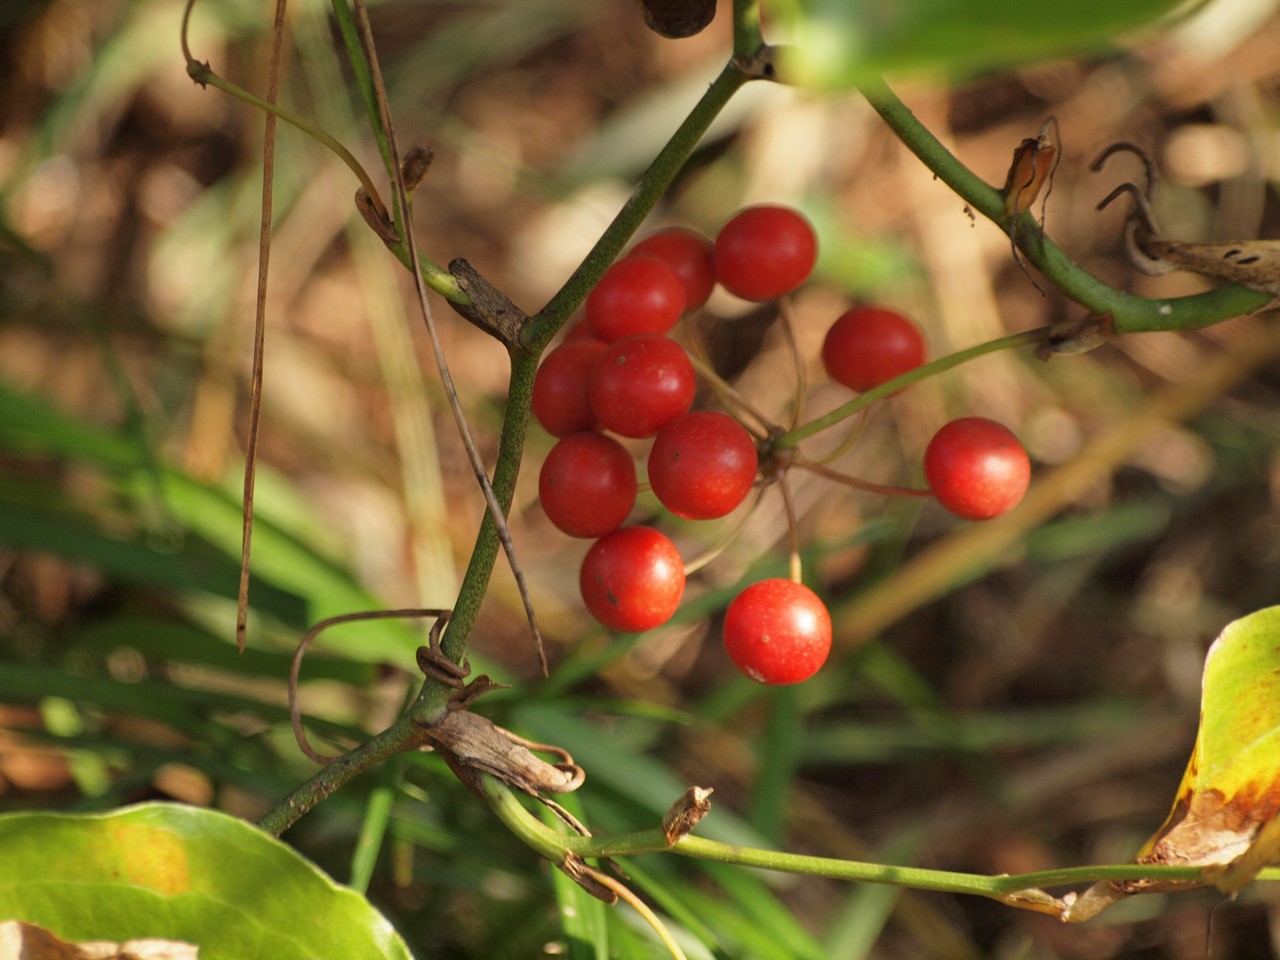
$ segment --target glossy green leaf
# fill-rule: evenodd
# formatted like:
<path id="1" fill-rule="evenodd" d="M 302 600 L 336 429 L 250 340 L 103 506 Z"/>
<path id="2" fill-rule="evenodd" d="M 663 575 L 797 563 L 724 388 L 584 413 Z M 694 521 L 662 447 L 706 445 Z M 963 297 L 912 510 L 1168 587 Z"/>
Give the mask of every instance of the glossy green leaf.
<path id="1" fill-rule="evenodd" d="M 336 884 L 292 849 L 243 821 L 215 811 L 169 804 L 144 804 L 103 815 L 19 814 L 0 816 L 0 919 L 15 919 L 42 926 L 68 941 L 162 938 L 196 944 L 201 960 L 284 960 L 321 957 L 410 959 L 409 950 L 389 923 L 360 895 Z"/>
<path id="2" fill-rule="evenodd" d="M 874 0 L 797 0 L 798 13 L 790 20 L 792 46 L 784 62 L 785 76 L 810 86 L 832 89 L 851 88 L 872 76 L 926 70 L 963 75 L 1058 56 L 1102 50 L 1118 35 L 1151 23 L 1180 5 L 1178 0 L 1076 0 L 1062 3 L 1046 3 L 1029 0 L 901 0 L 887 3 Z"/>

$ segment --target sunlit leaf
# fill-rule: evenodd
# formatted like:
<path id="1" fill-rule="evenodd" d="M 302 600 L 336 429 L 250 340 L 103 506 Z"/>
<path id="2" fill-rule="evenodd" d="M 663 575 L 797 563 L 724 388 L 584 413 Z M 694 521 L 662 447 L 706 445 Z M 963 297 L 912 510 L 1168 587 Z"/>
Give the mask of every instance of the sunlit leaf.
<path id="1" fill-rule="evenodd" d="M 1073 905 L 1066 919 L 1083 920 L 1130 893 L 1217 883 L 1231 892 L 1247 884 L 1264 867 L 1280 861 L 1280 829 L 1274 825 L 1280 810 L 1280 607 L 1271 607 L 1236 621 L 1225 628 L 1209 650 L 1204 667 L 1200 726 L 1192 753 L 1169 817 L 1140 850 L 1136 860 L 1141 863 L 1213 867 L 1202 881 L 1159 883 L 1152 881 L 1095 885 Z"/>
<path id="2" fill-rule="evenodd" d="M 181 941 L 197 946 L 201 960 L 285 960 L 315 956 L 410 959 L 408 949 L 390 924 L 357 893 L 336 884 L 292 849 L 241 820 L 214 811 L 171 804 L 143 804 L 104 815 L 17 814 L 0 816 L 0 919 L 35 924 L 68 941 L 157 939 Z"/>

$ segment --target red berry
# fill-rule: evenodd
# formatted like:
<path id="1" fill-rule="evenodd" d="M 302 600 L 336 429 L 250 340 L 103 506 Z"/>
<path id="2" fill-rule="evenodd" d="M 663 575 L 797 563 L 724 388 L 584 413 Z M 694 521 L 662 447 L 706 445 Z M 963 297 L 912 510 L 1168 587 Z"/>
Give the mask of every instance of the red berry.
<path id="1" fill-rule="evenodd" d="M 1003 425 L 985 418 L 967 417 L 948 422 L 931 439 L 924 456 L 924 471 L 929 486 L 941 504 L 952 513 L 968 519 L 981 520 L 996 517 L 1015 507 L 1027 490 L 1030 479 L 1030 462 L 1027 454 L 1015 435 Z"/>
<path id="2" fill-rule="evenodd" d="M 588 610 L 603 625 L 622 632 L 640 632 L 657 627 L 669 620 L 678 607 L 685 584 L 684 566 L 676 547 L 665 535 L 649 527 L 632 526 L 621 528 L 599 540 L 591 548 L 584 559 L 580 575 L 580 589 Z"/>
<path id="3" fill-rule="evenodd" d="M 630 255 L 642 254 L 654 256 L 664 260 L 670 265 L 684 286 L 686 296 L 685 311 L 689 312 L 700 308 L 707 302 L 716 281 L 712 261 L 713 243 L 698 232 L 686 228 L 676 227 L 660 231 L 643 240 L 633 248 Z"/>
<path id="4" fill-rule="evenodd" d="M 727 653 L 736 666 L 750 678 L 764 684 L 783 685 L 798 683 L 814 675 L 827 659 L 832 642 L 832 626 L 830 616 L 823 602 L 806 586 L 786 579 L 775 578 L 762 581 L 748 587 L 733 600 L 727 609 L 724 624 L 724 641 Z"/>
<path id="5" fill-rule="evenodd" d="M 684 348 L 668 337 L 658 334 L 636 334 L 612 343 L 594 365 L 589 379 L 588 392 L 591 406 L 601 425 L 626 437 L 637 438 L 653 436 L 663 424 L 690 409 L 696 386 L 694 369 Z"/>
<path id="6" fill-rule="evenodd" d="M 822 350 L 823 362 L 830 378 L 855 391 L 867 391 L 924 363 L 926 350 L 923 334 L 911 320 L 895 311 L 873 306 L 860 306 L 848 310 L 836 320 L 826 334 Z"/>
<path id="7" fill-rule="evenodd" d="M 532 394 L 532 410 L 539 423 L 553 436 L 564 437 L 577 432 L 590 429 L 596 425 L 596 417 L 591 408 L 588 395 L 588 381 L 591 370 L 597 360 L 607 349 L 607 345 L 595 338 L 574 338 L 546 354 L 535 376 Z"/>
<path id="8" fill-rule="evenodd" d="M 616 262 L 607 270 L 585 301 L 585 320 L 599 340 L 612 342 L 629 335 L 641 333 L 666 333 L 676 324 L 685 308 L 685 292 L 681 280 L 665 260 L 643 254 L 630 256 Z"/>
<path id="9" fill-rule="evenodd" d="M 589 538 L 600 537 L 617 529 L 625 521 L 635 502 L 637 485 L 634 463 L 628 451 L 614 439 L 597 433 L 584 432 L 570 435 L 560 440 L 547 455 L 539 474 L 539 496 L 544 511 L 555 526 L 570 536 Z"/>
<path id="10" fill-rule="evenodd" d="M 746 300 L 763 301 L 775 299 L 795 289 L 807 279 L 816 261 L 818 240 L 808 221 L 795 209 L 777 205 L 762 205 L 743 209 L 724 225 L 715 240 L 713 259 L 717 279 L 730 292 Z"/>
<path id="11" fill-rule="evenodd" d="M 654 493 L 662 504 L 679 517 L 702 520 L 722 517 L 736 508 L 745 498 L 753 486 L 758 466 L 757 453 L 752 437 L 738 421 L 721 412 L 696 411 L 677 417 L 665 424 L 656 434 L 648 459 L 648 477 Z"/>

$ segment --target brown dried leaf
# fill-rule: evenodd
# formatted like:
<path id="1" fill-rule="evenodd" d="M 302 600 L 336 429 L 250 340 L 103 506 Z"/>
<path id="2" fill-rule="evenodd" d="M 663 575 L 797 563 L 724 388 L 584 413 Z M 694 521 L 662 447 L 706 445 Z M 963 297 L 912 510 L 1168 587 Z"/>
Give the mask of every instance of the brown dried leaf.
<path id="1" fill-rule="evenodd" d="M 158 939 L 137 939 L 124 942 L 95 941 L 76 944 L 64 941 L 49 931 L 36 925 L 13 921 L 0 923 L 0 960 L 198 960 L 198 948 L 190 943 Z"/>

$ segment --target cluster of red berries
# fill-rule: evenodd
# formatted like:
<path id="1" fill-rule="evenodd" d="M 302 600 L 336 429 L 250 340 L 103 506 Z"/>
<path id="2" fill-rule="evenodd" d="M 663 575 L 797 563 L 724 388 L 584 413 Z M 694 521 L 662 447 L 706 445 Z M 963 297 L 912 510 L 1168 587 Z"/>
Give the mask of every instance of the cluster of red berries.
<path id="1" fill-rule="evenodd" d="M 649 237 L 609 268 L 585 301 L 585 319 L 543 360 L 534 383 L 531 409 L 542 426 L 559 440 L 543 462 L 539 478 L 540 503 L 551 522 L 568 535 L 595 540 L 580 568 L 580 589 L 587 609 L 603 625 L 624 632 L 640 632 L 664 624 L 675 613 L 685 589 L 686 568 L 674 543 L 656 528 L 626 524 L 640 488 L 631 452 L 612 436 L 652 440 L 647 459 L 647 482 L 660 503 L 679 518 L 703 520 L 724 517 L 739 507 L 756 484 L 760 463 L 755 439 L 739 421 L 723 412 L 692 410 L 696 370 L 685 349 L 669 335 L 682 316 L 705 305 L 716 283 L 747 300 L 770 301 L 790 293 L 807 279 L 817 258 L 816 236 L 804 217 L 788 207 L 764 205 L 742 209 L 712 240 L 685 228 L 668 229 Z M 790 684 L 812 677 L 828 656 L 832 632 L 829 612 L 813 591 L 793 580 L 770 579 L 749 586 L 729 604 L 723 636 L 729 657 L 747 675 L 763 683 Z M 991 421 L 970 418 L 950 423 L 933 439 L 925 458 L 925 472 L 934 494 L 951 511 L 970 518 L 994 517 L 1020 500 L 1030 473 L 1026 454 L 1010 432 Z M 863 392 L 924 363 L 924 339 L 913 322 L 892 311 L 862 306 L 842 314 L 828 333 L 822 357 L 833 380 Z M 975 468 L 974 449 L 984 450 Z"/>

